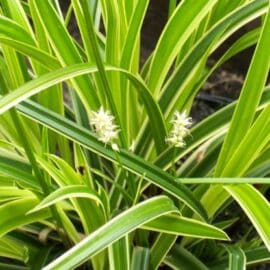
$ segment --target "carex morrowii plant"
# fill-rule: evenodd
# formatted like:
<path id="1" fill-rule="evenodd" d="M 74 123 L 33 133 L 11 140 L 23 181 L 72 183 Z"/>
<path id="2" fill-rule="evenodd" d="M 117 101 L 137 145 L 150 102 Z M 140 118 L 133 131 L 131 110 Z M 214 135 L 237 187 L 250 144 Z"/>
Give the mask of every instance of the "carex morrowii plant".
<path id="1" fill-rule="evenodd" d="M 0 226 L 0 269 L 92 269 L 96 270 L 191 269 L 240 269 L 270 260 L 270 236 L 269 176 L 270 170 L 270 92 L 267 86 L 270 58 L 270 0 L 172 0 L 163 2 L 168 8 L 168 19 L 155 47 L 146 61 L 141 66 L 141 35 L 143 23 L 149 6 L 149 0 L 70 0 L 67 11 L 63 11 L 58 0 L 0 0 Z M 192 121 L 189 115 L 197 95 L 212 74 L 228 60 L 247 48 L 256 47 L 238 99 L 199 122 Z M 211 66 L 209 60 L 213 54 L 229 37 L 254 20 L 259 22 L 257 28 L 244 32 Z M 75 37 L 68 31 L 70 24 L 75 24 L 78 33 Z"/>

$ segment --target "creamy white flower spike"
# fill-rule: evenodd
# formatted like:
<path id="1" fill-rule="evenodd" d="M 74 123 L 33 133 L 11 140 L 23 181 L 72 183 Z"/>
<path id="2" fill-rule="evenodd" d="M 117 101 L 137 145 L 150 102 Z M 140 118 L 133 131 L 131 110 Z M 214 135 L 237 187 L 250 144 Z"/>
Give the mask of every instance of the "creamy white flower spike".
<path id="1" fill-rule="evenodd" d="M 113 150 L 117 152 L 120 152 L 120 150 L 117 144 L 116 143 L 112 143 L 112 145 L 111 145 Z"/>
<path id="2" fill-rule="evenodd" d="M 135 140 L 133 140 L 129 148 L 130 151 L 133 152 L 135 151 L 136 143 L 135 145 Z"/>
<path id="3" fill-rule="evenodd" d="M 114 124 L 114 116 L 112 116 L 109 112 L 104 110 L 102 106 L 97 112 L 93 111 L 92 110 L 92 115 L 90 115 L 90 123 L 93 128 L 97 134 L 99 140 L 106 144 L 111 143 L 113 142 L 113 140 L 117 138 L 119 132 L 118 127 L 118 126 Z M 116 144 L 115 143 L 113 144 L 114 151 L 116 148 Z"/>
<path id="4" fill-rule="evenodd" d="M 170 136 L 166 138 L 166 142 L 175 147 L 185 147 L 185 145 L 186 145 L 184 140 L 185 136 L 189 134 L 189 127 L 191 126 L 192 122 L 192 118 L 187 116 L 187 114 L 185 110 L 183 113 L 179 113 L 177 110 L 174 114 L 173 118 L 171 121 L 172 125 L 172 129 L 169 135 Z"/>

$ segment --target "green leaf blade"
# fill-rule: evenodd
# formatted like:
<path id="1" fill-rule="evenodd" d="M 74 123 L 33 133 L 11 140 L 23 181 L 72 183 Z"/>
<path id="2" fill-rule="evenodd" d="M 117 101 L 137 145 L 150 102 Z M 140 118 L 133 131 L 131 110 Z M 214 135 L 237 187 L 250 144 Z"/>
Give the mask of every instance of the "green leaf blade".
<path id="1" fill-rule="evenodd" d="M 79 265 L 90 257 L 94 255 L 125 235 L 147 222 L 162 215 L 172 212 L 176 210 L 171 200 L 164 196 L 160 196 L 148 200 L 133 207 L 114 218 L 82 241 L 74 247 L 44 268 L 44 270 L 57 269 L 69 269 Z"/>

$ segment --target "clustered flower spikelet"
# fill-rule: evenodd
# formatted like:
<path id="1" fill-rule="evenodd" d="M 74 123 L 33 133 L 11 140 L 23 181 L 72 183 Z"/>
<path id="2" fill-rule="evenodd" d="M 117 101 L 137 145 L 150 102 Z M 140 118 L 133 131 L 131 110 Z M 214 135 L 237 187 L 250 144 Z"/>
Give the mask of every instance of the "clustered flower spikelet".
<path id="1" fill-rule="evenodd" d="M 183 147 L 185 146 L 185 142 L 184 140 L 185 136 L 189 134 L 189 127 L 191 126 L 192 122 L 192 118 L 187 116 L 186 111 L 182 112 L 184 113 L 178 113 L 180 112 L 176 111 L 172 120 L 171 121 L 172 125 L 172 129 L 169 135 L 170 136 L 166 138 L 166 142 L 174 146 L 175 147 Z"/>
<path id="2" fill-rule="evenodd" d="M 90 115 L 90 123 L 93 128 L 97 134 L 99 140 L 106 144 L 108 143 L 112 143 L 113 140 L 117 138 L 119 132 L 118 127 L 118 126 L 114 124 L 114 116 L 112 116 L 109 112 L 104 110 L 102 106 L 97 112 L 93 111 L 92 110 L 92 115 Z"/>

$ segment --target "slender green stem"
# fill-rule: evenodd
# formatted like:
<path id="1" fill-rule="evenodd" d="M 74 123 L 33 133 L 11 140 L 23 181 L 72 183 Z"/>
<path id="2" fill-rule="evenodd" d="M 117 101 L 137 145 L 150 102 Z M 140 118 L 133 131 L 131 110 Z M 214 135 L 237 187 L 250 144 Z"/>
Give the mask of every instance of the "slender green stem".
<path id="1" fill-rule="evenodd" d="M 127 180 L 128 179 L 128 175 L 124 168 L 118 153 L 117 151 L 114 151 L 116 160 L 117 160 L 119 168 L 118 174 L 113 184 L 113 188 L 111 190 L 111 198 L 116 198 L 117 200 L 117 201 L 113 199 L 111 200 L 112 202 L 112 209 L 116 208 L 120 205 L 121 201 L 121 190 L 124 190 L 125 180 L 125 179 Z M 122 189 L 118 189 L 117 186 L 120 186 L 121 188 Z M 128 196 L 130 197 L 127 199 L 131 199 L 132 202 L 132 197 Z"/>
<path id="2" fill-rule="evenodd" d="M 176 176 L 177 168 L 176 169 L 177 163 L 176 165 L 177 161 L 177 150 L 175 146 L 173 150 L 172 162 L 171 167 L 173 177 L 174 176 Z"/>

